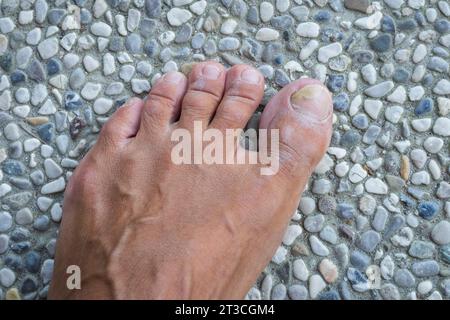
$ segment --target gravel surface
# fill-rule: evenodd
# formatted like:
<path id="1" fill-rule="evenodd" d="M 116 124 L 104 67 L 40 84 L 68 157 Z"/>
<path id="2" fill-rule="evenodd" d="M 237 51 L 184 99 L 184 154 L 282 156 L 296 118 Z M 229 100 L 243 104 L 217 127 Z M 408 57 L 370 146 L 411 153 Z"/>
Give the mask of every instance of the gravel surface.
<path id="1" fill-rule="evenodd" d="M 323 81 L 334 94 L 334 131 L 330 148 L 316 170 L 276 254 L 247 296 L 248 299 L 448 299 L 450 295 L 450 204 L 449 162 L 450 110 L 450 6 L 448 1 L 428 0 L 279 0 L 268 1 L 220 0 L 211 1 L 178 0 L 0 0 L 0 299 L 45 299 L 53 267 L 53 258 L 58 226 L 62 215 L 62 194 L 72 171 L 95 140 L 100 128 L 112 112 L 132 96 L 144 97 L 156 79 L 173 69 L 188 72 L 193 63 L 214 58 L 228 65 L 247 63 L 259 68 L 266 78 L 265 97 L 260 110 L 281 87 L 305 75 Z"/>

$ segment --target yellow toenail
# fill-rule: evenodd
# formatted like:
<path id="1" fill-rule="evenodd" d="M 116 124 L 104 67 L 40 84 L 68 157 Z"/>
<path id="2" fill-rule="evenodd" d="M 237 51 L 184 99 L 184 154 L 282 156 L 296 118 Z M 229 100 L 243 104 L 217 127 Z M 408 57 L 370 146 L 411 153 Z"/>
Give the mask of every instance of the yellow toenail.
<path id="1" fill-rule="evenodd" d="M 316 84 L 311 84 L 313 85 L 308 85 L 295 92 L 291 97 L 291 103 L 294 108 L 303 114 L 307 115 L 313 118 L 321 120 L 327 117 L 331 114 L 331 106 L 330 108 L 331 100 L 330 93 L 324 86 Z"/>

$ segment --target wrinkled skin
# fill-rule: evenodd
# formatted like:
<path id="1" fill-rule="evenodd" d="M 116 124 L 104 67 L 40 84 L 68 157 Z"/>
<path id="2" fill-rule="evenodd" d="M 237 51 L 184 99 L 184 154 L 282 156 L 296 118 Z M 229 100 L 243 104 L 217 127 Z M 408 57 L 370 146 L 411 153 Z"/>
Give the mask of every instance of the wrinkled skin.
<path id="1" fill-rule="evenodd" d="M 171 159 L 171 151 L 176 142 L 171 141 L 171 134 L 177 127 L 193 131 L 193 120 L 202 121 L 204 128 L 243 128 L 261 100 L 264 86 L 264 78 L 254 69 L 243 64 L 227 70 L 216 62 L 206 62 L 195 65 L 188 78 L 179 73 L 169 73 L 155 84 L 146 100 L 133 99 L 117 110 L 103 128 L 97 142 L 81 162 L 70 179 L 64 195 L 63 214 L 55 259 L 55 269 L 49 293 L 50 299 L 240 299 L 244 297 L 279 245 L 302 192 L 313 169 L 325 152 L 331 135 L 331 98 L 326 88 L 314 80 L 304 79 L 294 82 L 279 92 L 266 107 L 261 118 L 260 128 L 280 129 L 279 171 L 274 175 L 261 175 L 262 164 L 222 165 L 175 165 Z M 81 290 L 70 290 L 66 287 L 67 269 L 71 265 L 78 265 L 81 271 Z"/>

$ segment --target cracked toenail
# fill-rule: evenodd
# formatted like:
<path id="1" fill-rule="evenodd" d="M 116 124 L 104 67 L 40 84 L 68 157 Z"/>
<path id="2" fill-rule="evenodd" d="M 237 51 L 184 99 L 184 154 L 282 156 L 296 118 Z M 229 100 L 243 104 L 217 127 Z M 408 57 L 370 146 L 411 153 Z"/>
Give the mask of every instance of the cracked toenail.
<path id="1" fill-rule="evenodd" d="M 178 83 L 179 83 L 183 80 L 184 76 L 182 73 L 173 71 L 174 72 L 169 72 L 164 75 L 163 79 L 166 81 L 177 84 Z"/>
<path id="2" fill-rule="evenodd" d="M 202 70 L 202 76 L 207 79 L 214 80 L 218 79 L 221 73 L 221 70 L 217 67 L 215 65 L 207 64 L 209 65 L 205 65 Z"/>
<path id="3" fill-rule="evenodd" d="M 303 114 L 318 120 L 322 120 L 329 116 L 331 112 L 330 103 L 331 105 L 331 99 L 330 94 L 324 86 L 316 84 L 311 84 L 313 85 L 308 85 L 295 92 L 291 97 L 291 103 L 294 108 Z"/>
<path id="4" fill-rule="evenodd" d="M 258 84 L 261 80 L 261 74 L 257 71 L 256 70 L 251 68 L 246 68 L 248 69 L 243 70 L 241 74 L 241 80 L 250 84 Z"/>

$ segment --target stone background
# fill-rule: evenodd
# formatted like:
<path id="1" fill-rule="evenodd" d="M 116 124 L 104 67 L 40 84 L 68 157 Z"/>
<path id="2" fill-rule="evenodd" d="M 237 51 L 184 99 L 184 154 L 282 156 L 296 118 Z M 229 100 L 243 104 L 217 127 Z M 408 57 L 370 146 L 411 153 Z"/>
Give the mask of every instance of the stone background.
<path id="1" fill-rule="evenodd" d="M 173 70 L 187 71 L 197 60 L 216 59 L 226 64 L 249 63 L 259 68 L 267 80 L 263 106 L 279 88 L 302 76 L 315 77 L 326 83 L 334 95 L 334 132 L 330 148 L 315 172 L 276 254 L 246 298 L 255 299 L 448 299 L 450 295 L 450 186 L 449 182 L 450 90 L 449 72 L 450 38 L 450 6 L 448 1 L 426 0 L 285 0 L 264 1 L 224 0 L 218 1 L 174 0 L 0 0 L 0 299 L 45 299 L 52 271 L 54 248 L 61 215 L 62 193 L 72 171 L 95 140 L 101 126 L 112 112 L 131 96 L 144 96 L 161 74 Z"/>

